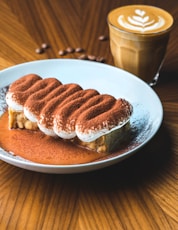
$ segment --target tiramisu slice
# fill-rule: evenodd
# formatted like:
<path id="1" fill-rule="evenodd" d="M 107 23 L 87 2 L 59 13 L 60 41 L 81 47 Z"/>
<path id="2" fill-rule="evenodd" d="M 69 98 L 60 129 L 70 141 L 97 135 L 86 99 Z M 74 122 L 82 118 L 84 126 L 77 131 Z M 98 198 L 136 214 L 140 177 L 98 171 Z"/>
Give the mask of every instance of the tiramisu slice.
<path id="1" fill-rule="evenodd" d="M 43 132 L 47 135 L 59 137 L 63 139 L 67 139 L 78 145 L 85 147 L 98 152 L 111 152 L 115 146 L 122 138 L 126 130 L 129 126 L 129 122 L 132 111 L 132 107 L 130 103 L 124 99 L 117 99 L 110 95 L 102 94 L 93 89 L 82 89 L 78 84 L 63 84 L 55 78 L 42 78 L 35 74 L 30 74 L 22 77 L 10 85 L 9 89 L 6 96 L 6 101 L 8 105 L 9 115 L 9 129 L 15 128 L 35 130 L 39 128 Z"/>

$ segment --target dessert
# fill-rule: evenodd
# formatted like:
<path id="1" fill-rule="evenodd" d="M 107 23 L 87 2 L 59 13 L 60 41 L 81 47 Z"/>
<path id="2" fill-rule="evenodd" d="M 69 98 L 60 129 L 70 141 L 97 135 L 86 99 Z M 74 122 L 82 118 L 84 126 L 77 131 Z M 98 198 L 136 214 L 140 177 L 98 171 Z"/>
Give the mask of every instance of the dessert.
<path id="1" fill-rule="evenodd" d="M 129 126 L 129 122 L 132 111 L 132 105 L 124 99 L 117 99 L 110 95 L 105 94 L 101 94 L 97 91 L 93 89 L 82 89 L 82 87 L 77 84 L 63 84 L 58 80 L 54 78 L 42 78 L 35 74 L 29 74 L 22 77 L 11 84 L 6 95 L 6 101 L 8 105 L 9 121 L 9 129 L 16 128 L 34 130 L 40 129 L 44 133 L 47 135 L 69 140 L 73 143 L 98 152 L 110 152 L 118 141 L 120 141 L 125 131 Z"/>

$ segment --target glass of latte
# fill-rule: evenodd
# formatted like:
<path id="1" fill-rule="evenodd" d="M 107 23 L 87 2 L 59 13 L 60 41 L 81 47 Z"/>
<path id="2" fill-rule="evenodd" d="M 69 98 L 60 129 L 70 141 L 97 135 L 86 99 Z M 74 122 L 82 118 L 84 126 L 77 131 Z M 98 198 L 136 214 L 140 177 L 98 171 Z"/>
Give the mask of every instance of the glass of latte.
<path id="1" fill-rule="evenodd" d="M 152 6 L 144 5 L 128 5 L 112 10 L 108 15 L 108 23 L 110 35 L 110 44 L 111 52 L 113 56 L 114 62 L 116 66 L 125 70 L 132 73 L 151 85 L 155 85 L 158 81 L 160 69 L 163 63 L 169 38 L 170 32 L 173 26 L 173 17 L 166 11 L 162 9 Z"/>

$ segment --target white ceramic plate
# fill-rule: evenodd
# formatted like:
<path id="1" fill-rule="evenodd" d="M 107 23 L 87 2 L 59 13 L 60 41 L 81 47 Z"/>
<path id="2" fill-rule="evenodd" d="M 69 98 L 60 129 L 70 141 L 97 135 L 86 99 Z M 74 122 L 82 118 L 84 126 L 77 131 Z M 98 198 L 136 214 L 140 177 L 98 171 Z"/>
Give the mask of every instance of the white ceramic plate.
<path id="1" fill-rule="evenodd" d="M 79 83 L 84 89 L 89 88 L 97 89 L 101 93 L 109 93 L 117 98 L 122 97 L 128 100 L 133 106 L 133 115 L 131 118 L 130 138 L 126 144 L 116 152 L 103 159 L 97 160 L 98 161 L 83 164 L 71 165 L 48 165 L 31 162 L 18 157 L 13 156 L 1 148 L 0 149 L 0 159 L 8 163 L 25 169 L 47 173 L 73 173 L 84 172 L 99 169 L 116 163 L 132 155 L 147 143 L 155 134 L 158 130 L 162 122 L 163 116 L 163 110 L 162 105 L 158 97 L 151 87 L 135 76 L 127 72 L 112 66 L 100 63 L 71 59 L 51 59 L 47 60 L 43 60 L 25 63 L 8 68 L 0 72 L 0 115 L 3 113 L 6 106 L 4 99 L 4 87 L 8 85 L 23 75 L 31 73 L 36 73 L 43 77 L 55 77 L 64 83 Z"/>

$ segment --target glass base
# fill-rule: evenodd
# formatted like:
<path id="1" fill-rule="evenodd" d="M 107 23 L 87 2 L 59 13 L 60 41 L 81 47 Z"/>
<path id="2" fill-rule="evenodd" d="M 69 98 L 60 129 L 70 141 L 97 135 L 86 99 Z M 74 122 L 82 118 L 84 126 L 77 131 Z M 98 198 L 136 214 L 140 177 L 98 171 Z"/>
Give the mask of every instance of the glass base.
<path id="1" fill-rule="evenodd" d="M 152 87 L 156 85 L 157 85 L 159 77 L 159 72 L 158 72 L 155 77 L 154 77 L 152 82 L 151 82 L 148 84 Z"/>

